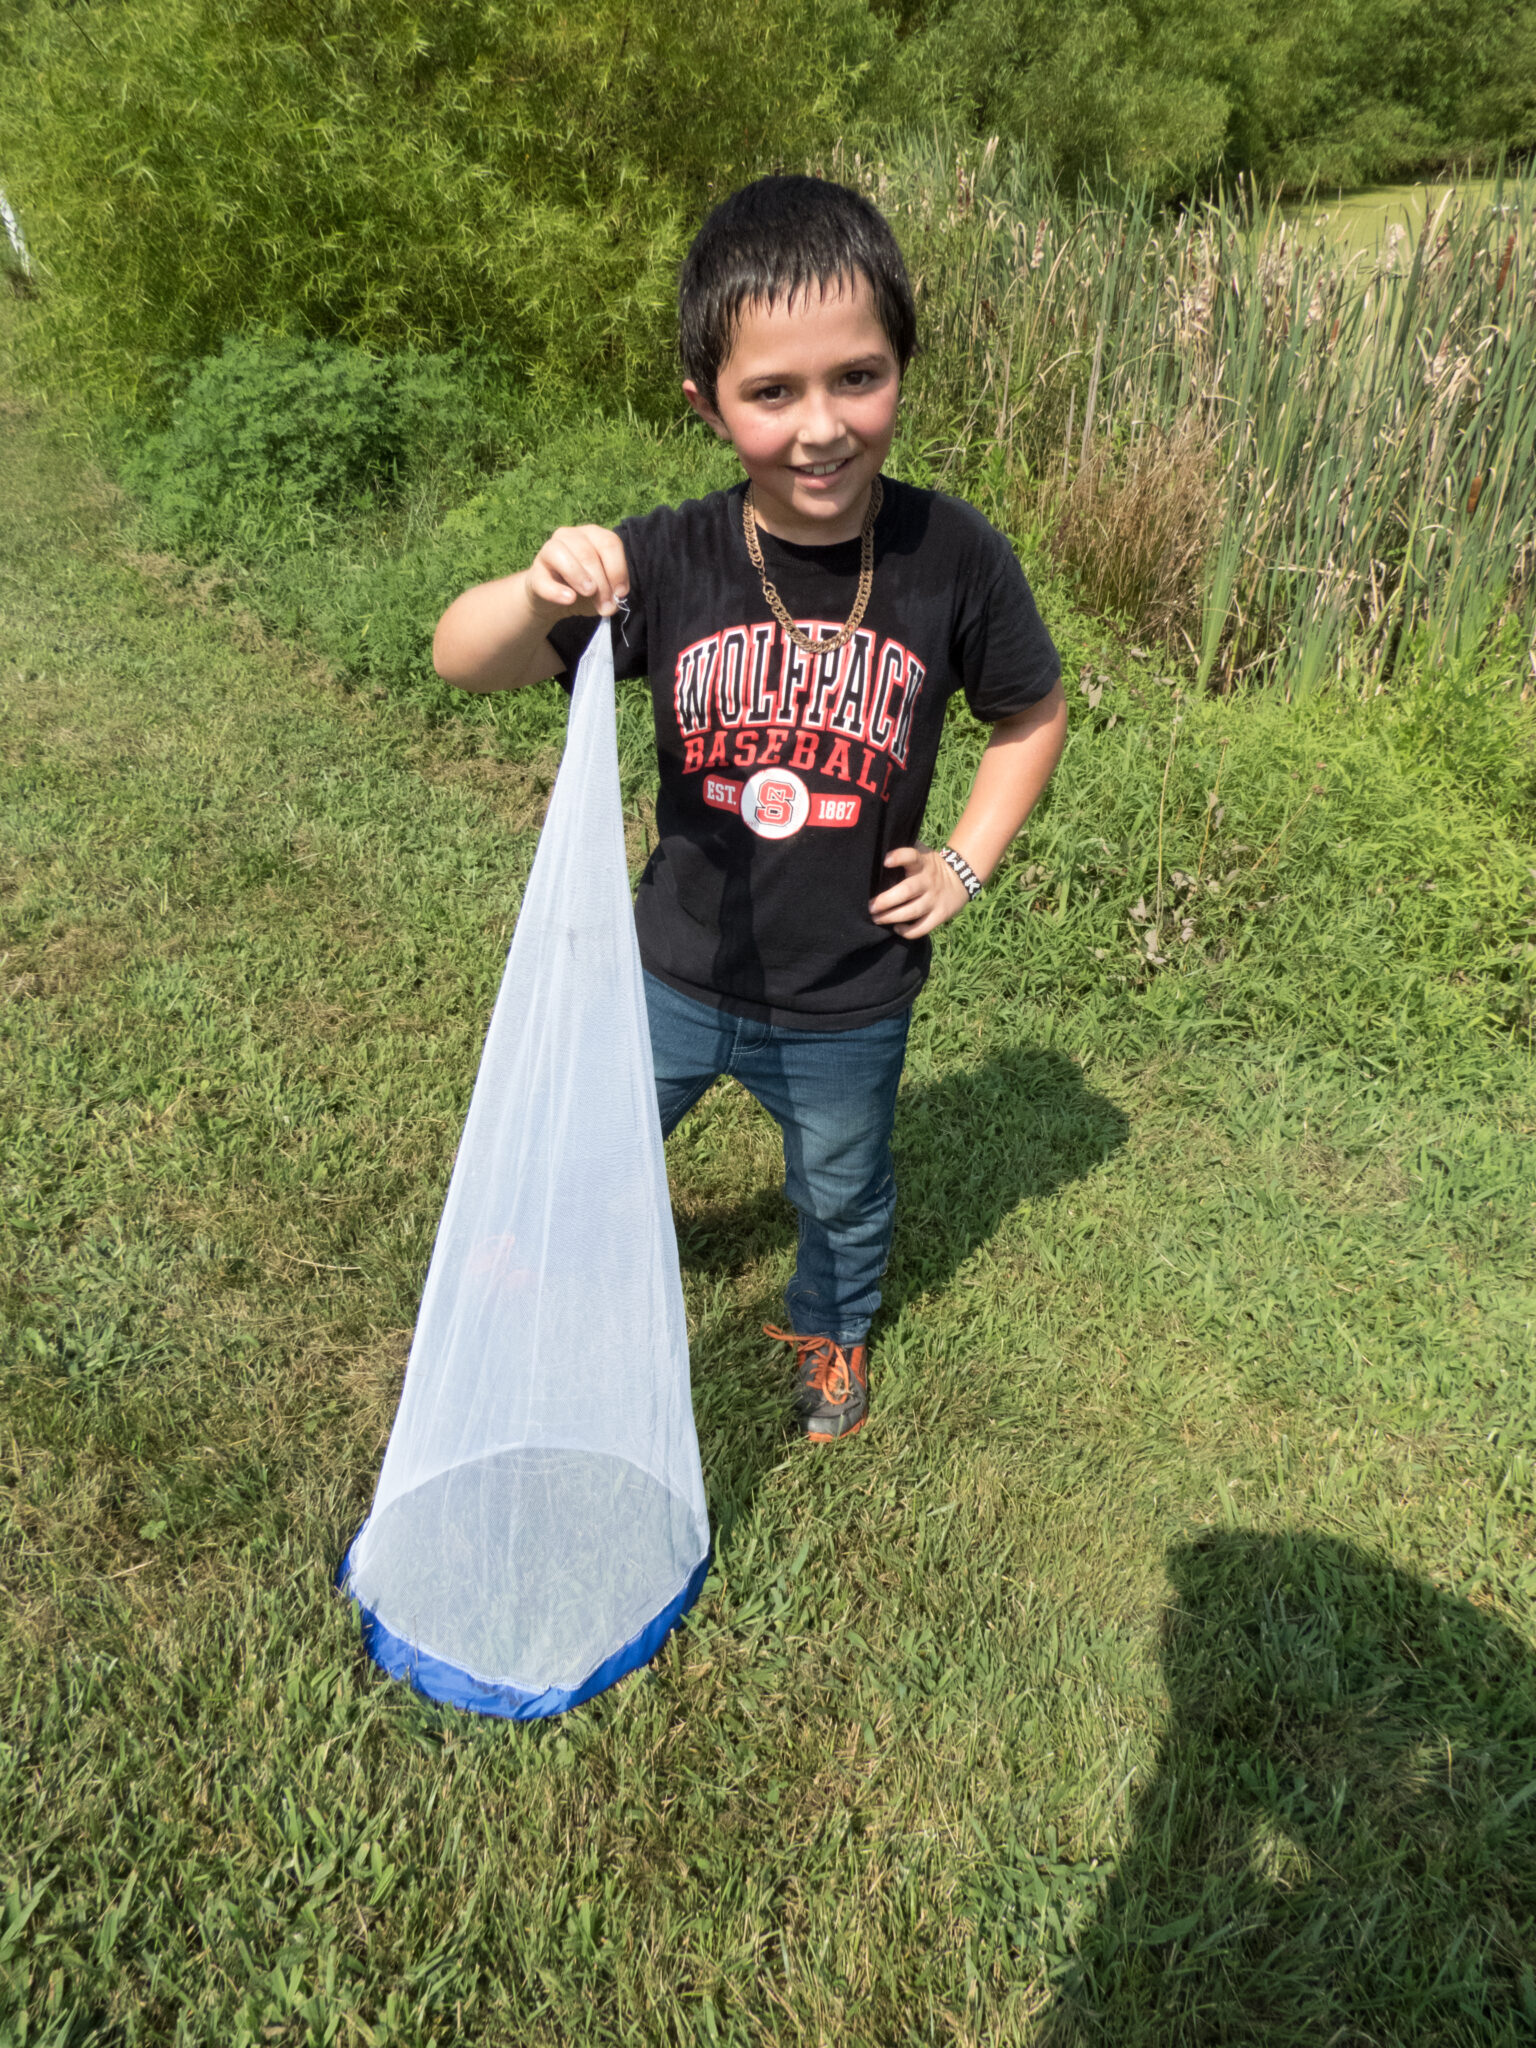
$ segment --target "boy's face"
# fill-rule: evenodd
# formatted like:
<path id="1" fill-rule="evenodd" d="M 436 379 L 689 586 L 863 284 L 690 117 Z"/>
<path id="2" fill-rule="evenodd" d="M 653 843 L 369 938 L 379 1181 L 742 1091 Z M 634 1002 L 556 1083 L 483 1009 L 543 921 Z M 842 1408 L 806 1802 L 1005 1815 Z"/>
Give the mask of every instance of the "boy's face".
<path id="1" fill-rule="evenodd" d="M 896 424 L 902 378 L 896 357 L 876 313 L 869 282 L 861 276 L 788 304 L 748 305 L 741 316 L 732 346 L 718 376 L 716 405 L 711 407 L 692 378 L 684 381 L 683 391 L 696 411 L 735 448 L 751 482 L 759 524 L 777 537 L 803 543 L 828 544 L 858 536 L 874 480 L 888 452 Z"/>

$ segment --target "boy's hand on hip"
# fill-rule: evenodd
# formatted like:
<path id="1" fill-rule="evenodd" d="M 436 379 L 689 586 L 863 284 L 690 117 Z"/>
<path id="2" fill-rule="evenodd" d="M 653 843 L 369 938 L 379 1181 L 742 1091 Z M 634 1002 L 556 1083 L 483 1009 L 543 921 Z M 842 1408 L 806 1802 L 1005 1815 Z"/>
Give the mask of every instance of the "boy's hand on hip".
<path id="1" fill-rule="evenodd" d="M 559 616 L 611 616 L 628 595 L 628 566 L 623 544 L 616 532 L 594 525 L 558 528 L 540 550 L 526 573 L 525 586 L 532 607 L 552 619 Z"/>
<path id="2" fill-rule="evenodd" d="M 885 857 L 887 866 L 905 869 L 904 879 L 871 900 L 869 910 L 874 923 L 893 928 L 908 941 L 923 938 L 959 913 L 970 900 L 961 879 L 936 851 L 921 844 L 891 851 Z"/>

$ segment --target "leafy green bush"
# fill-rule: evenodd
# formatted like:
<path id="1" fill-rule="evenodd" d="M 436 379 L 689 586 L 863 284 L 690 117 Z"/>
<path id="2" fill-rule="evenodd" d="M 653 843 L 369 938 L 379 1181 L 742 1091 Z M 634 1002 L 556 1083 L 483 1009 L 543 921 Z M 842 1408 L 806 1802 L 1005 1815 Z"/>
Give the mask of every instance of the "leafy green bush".
<path id="1" fill-rule="evenodd" d="M 140 495 L 160 536 L 186 553 L 230 550 L 250 556 L 314 539 L 344 516 L 398 483 L 406 469 L 462 444 L 473 428 L 473 398 L 446 357 L 377 357 L 359 348 L 318 341 L 229 339 L 221 352 L 195 367 L 167 429 L 144 442 L 124 463 L 123 480 Z"/>
<path id="2" fill-rule="evenodd" d="M 329 659 L 349 678 L 439 705 L 464 701 L 436 679 L 429 649 L 436 621 L 453 597 L 471 585 L 524 568 L 557 525 L 590 522 L 613 526 L 622 518 L 724 487 L 739 474 L 734 457 L 697 427 L 662 433 L 638 423 L 597 420 L 560 429 L 466 504 L 448 514 L 426 544 L 378 564 L 294 563 L 268 595 L 283 626 L 309 629 Z"/>
<path id="3" fill-rule="evenodd" d="M 674 268 L 708 200 L 770 160 L 796 165 L 840 132 L 859 79 L 891 37 L 863 0 L 719 0 L 702 10 L 665 0 L 307 0 L 78 0 L 68 8 L 20 0 L 0 30 L 0 117 L 6 186 L 27 230 L 46 295 L 29 342 L 126 397 L 144 389 L 156 361 L 175 363 L 213 351 L 225 334 L 261 328 L 359 341 L 377 349 L 490 347 L 549 384 L 658 399 L 669 378 Z"/>

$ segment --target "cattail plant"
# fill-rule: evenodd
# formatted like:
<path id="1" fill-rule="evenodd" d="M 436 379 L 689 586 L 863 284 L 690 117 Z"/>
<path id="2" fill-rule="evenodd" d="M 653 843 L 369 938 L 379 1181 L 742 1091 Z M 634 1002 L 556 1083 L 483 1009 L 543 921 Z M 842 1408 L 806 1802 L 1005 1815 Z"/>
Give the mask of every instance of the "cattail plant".
<path id="1" fill-rule="evenodd" d="M 1037 531 L 1095 601 L 1182 648 L 1205 685 L 1273 677 L 1290 695 L 1346 674 L 1368 692 L 1412 649 L 1432 661 L 1475 652 L 1512 615 L 1528 644 L 1536 618 L 1536 174 L 1499 178 L 1486 199 L 1446 197 L 1414 236 L 1390 230 L 1375 251 L 1354 257 L 1241 190 L 1172 215 L 1139 193 L 1065 195 L 1015 157 L 956 158 L 921 144 L 876 170 L 844 164 L 876 187 L 908 247 L 929 333 L 913 393 L 930 466 L 985 495 L 1016 529 Z"/>

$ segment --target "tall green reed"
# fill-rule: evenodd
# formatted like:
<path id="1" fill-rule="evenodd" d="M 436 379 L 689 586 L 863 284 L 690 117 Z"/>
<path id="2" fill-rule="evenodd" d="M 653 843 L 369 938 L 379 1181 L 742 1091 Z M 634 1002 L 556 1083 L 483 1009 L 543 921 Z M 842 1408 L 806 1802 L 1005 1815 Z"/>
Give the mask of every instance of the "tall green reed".
<path id="1" fill-rule="evenodd" d="M 1536 608 L 1536 172 L 1501 177 L 1486 202 L 1443 201 L 1414 241 L 1393 229 L 1374 253 L 1346 258 L 1322 234 L 1287 221 L 1244 188 L 1172 215 L 1143 193 L 1069 194 L 993 144 L 967 158 L 936 141 L 911 144 L 883 164 L 841 163 L 873 189 L 907 245 L 924 313 L 928 348 L 914 379 L 915 420 L 936 474 L 1000 493 L 1013 520 L 1035 529 L 1138 625 L 1184 642 L 1201 682 L 1227 688 L 1245 677 L 1274 677 L 1293 695 L 1346 673 L 1369 692 L 1411 651 L 1434 662 L 1475 654 L 1503 620 L 1528 650 Z"/>

